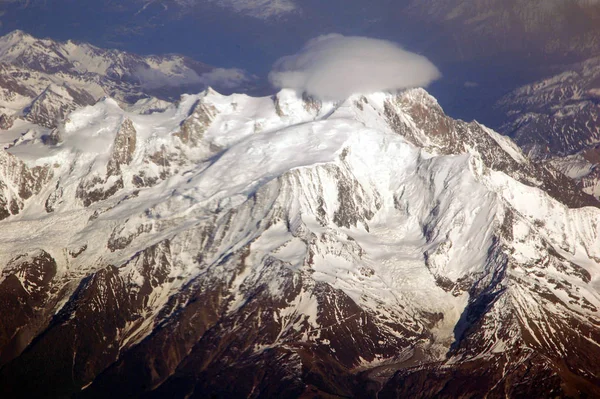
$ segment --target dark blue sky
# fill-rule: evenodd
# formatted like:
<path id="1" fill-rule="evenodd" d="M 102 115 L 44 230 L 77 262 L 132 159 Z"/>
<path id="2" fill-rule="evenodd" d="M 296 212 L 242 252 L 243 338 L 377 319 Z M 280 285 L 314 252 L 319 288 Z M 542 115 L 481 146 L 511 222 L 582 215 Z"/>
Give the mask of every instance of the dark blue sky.
<path id="1" fill-rule="evenodd" d="M 303 0 L 301 12 L 282 15 L 271 18 L 256 18 L 240 12 L 199 1 L 197 6 L 184 8 L 170 5 L 167 10 L 157 0 L 141 12 L 143 1 L 96 1 L 56 0 L 2 3 L 5 13 L 2 19 L 1 33 L 7 33 L 15 29 L 21 29 L 38 37 L 49 37 L 61 40 L 72 39 L 89 42 L 101 47 L 118 48 L 143 54 L 150 54 L 174 52 L 184 54 L 210 64 L 227 67 L 240 67 L 257 74 L 265 74 L 274 61 L 281 56 L 297 50 L 309 39 L 322 34 L 335 32 L 345 34 L 371 36 L 399 41 L 406 47 L 412 47 L 402 21 L 401 2 L 392 3 L 385 0 L 370 2 L 352 2 L 341 0 L 318 1 L 314 0 Z"/>

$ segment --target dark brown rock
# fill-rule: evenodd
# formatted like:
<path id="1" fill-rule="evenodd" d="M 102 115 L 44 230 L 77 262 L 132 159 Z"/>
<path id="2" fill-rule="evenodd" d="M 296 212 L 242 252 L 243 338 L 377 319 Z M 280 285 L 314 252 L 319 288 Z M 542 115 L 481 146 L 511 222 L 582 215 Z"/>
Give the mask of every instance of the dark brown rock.
<path id="1" fill-rule="evenodd" d="M 183 143 L 192 146 L 197 146 L 203 138 L 205 132 L 218 113 L 215 107 L 209 104 L 204 104 L 201 99 L 194 107 L 190 116 L 182 122 L 179 132 L 175 133 L 174 135 L 180 138 Z"/>
<path id="2" fill-rule="evenodd" d="M 133 159 L 133 155 L 135 151 L 136 147 L 137 134 L 132 122 L 130 119 L 125 119 L 122 123 L 118 131 L 114 140 L 110 158 L 107 167 L 107 176 L 114 176 L 120 174 L 122 164 L 123 165 L 129 165 Z"/>
<path id="3" fill-rule="evenodd" d="M 3 113 L 1 114 L 0 115 L 0 130 L 6 130 L 11 129 L 14 123 L 14 118 L 10 116 Z"/>
<path id="4" fill-rule="evenodd" d="M 51 294 L 57 270 L 56 262 L 47 252 L 41 250 L 15 257 L 10 261 L 2 271 L 0 287 L 0 310 L 3 315 L 0 325 L 0 366 L 20 354 L 27 345 L 40 331 L 49 318 L 48 305 L 52 305 Z"/>

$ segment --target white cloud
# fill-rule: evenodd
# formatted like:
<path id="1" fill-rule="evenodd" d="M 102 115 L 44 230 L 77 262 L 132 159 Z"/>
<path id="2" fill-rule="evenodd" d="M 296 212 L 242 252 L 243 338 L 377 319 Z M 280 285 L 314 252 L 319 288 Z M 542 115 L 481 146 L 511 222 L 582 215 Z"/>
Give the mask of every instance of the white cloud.
<path id="1" fill-rule="evenodd" d="M 166 73 L 156 69 L 144 67 L 137 70 L 135 76 L 139 80 L 141 85 L 147 89 L 154 89 L 166 87 L 180 87 L 192 85 L 197 85 L 212 86 L 218 89 L 233 89 L 253 80 L 254 78 L 250 76 L 243 70 L 235 68 L 228 69 L 224 68 L 215 68 L 210 71 L 200 75 L 190 69 L 186 69 L 182 70 L 177 73 Z"/>
<path id="2" fill-rule="evenodd" d="M 308 42 L 299 53 L 279 59 L 275 64 L 269 76 L 270 83 L 279 88 L 290 88 L 325 100 L 341 100 L 352 94 L 394 90 L 415 87 L 426 86 L 441 76 L 437 68 L 425 57 L 406 51 L 393 42 L 363 37 L 347 37 L 335 34 L 318 37 Z"/>
<path id="3" fill-rule="evenodd" d="M 154 89 L 164 87 L 176 87 L 199 83 L 200 77 L 196 72 L 190 69 L 184 70 L 176 74 L 162 72 L 161 70 L 148 67 L 140 67 L 135 72 L 135 76 L 139 81 L 142 86 L 148 89 Z"/>
<path id="4" fill-rule="evenodd" d="M 221 88 L 232 89 L 240 86 L 253 80 L 253 77 L 251 77 L 243 70 L 235 68 L 225 69 L 227 68 L 216 68 L 199 76 L 201 81 L 207 86 L 211 86 Z"/>

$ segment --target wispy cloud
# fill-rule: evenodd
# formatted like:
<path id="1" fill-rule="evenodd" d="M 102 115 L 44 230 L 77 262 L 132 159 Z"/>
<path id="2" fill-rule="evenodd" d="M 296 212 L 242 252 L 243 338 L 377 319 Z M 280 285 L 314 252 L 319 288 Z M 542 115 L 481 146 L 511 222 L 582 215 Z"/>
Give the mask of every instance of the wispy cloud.
<path id="1" fill-rule="evenodd" d="M 425 57 L 406 51 L 396 44 L 388 41 L 363 37 L 347 37 L 335 34 L 318 37 L 308 42 L 299 53 L 284 57 L 277 61 L 269 77 L 272 84 L 279 88 L 289 88 L 315 96 L 322 99 L 337 100 L 345 98 L 352 94 L 401 89 L 411 87 L 426 86 L 441 76 L 439 70 Z"/>
<path id="2" fill-rule="evenodd" d="M 293 0 L 174 0 L 180 5 L 188 6 L 193 6 L 197 4 L 201 1 L 205 1 L 226 9 L 232 10 L 237 13 L 255 18 L 264 19 L 269 19 L 281 17 L 290 13 L 299 12 L 300 8 Z"/>
<path id="3" fill-rule="evenodd" d="M 203 74 L 199 76 L 201 82 L 208 86 L 219 87 L 217 88 L 233 89 L 241 86 L 255 79 L 250 76 L 243 70 L 235 68 L 216 68 L 211 71 Z"/>
<path id="4" fill-rule="evenodd" d="M 135 74 L 141 85 L 148 89 L 193 86 L 202 85 L 207 87 L 210 86 L 220 89 L 233 89 L 240 87 L 254 79 L 254 77 L 250 76 L 243 70 L 235 68 L 225 69 L 227 68 L 215 68 L 201 75 L 190 69 L 183 70 L 178 73 L 166 73 L 156 69 L 144 67 L 137 70 Z"/>

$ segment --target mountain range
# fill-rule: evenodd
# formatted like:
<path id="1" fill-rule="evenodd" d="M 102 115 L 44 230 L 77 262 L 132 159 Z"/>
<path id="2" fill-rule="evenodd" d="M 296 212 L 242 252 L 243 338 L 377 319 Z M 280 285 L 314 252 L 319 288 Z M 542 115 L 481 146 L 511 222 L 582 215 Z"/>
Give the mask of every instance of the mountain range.
<path id="1" fill-rule="evenodd" d="M 101 49 L 85 43 L 59 42 L 48 39 L 37 39 L 21 31 L 16 31 L 0 38 L 0 122 L 2 130 L 10 130 L 17 121 L 16 127 L 9 133 L 3 133 L 4 140 L 17 138 L 27 130 L 38 131 L 42 128 L 53 129 L 70 113 L 81 106 L 92 105 L 102 98 L 111 97 L 124 106 L 131 106 L 140 101 L 137 106 L 144 106 L 148 109 L 161 105 L 164 100 L 176 100 L 183 92 L 200 90 L 210 85 L 223 90 L 229 90 L 235 87 L 239 88 L 252 79 L 241 70 L 216 68 L 179 55 L 155 56 L 139 56 L 122 51 Z"/>
<path id="2" fill-rule="evenodd" d="M 343 101 L 325 102 L 285 88 L 274 95 L 221 94 L 211 87 L 194 94 L 177 94 L 209 83 L 208 77 L 249 84 L 244 72 L 211 67 L 179 56 L 144 57 L 73 42 L 60 43 L 16 32 L 0 39 L 0 85 L 3 89 L 0 164 L 0 390 L 4 397 L 98 398 L 115 397 L 163 398 L 314 397 L 334 398 L 473 397 L 600 397 L 600 282 L 600 220 L 593 137 L 551 135 L 546 153 L 533 131 L 544 128 L 541 122 L 524 131 L 524 121 L 541 121 L 550 104 L 557 104 L 551 118 L 572 117 L 570 105 L 592 119 L 594 63 L 583 63 L 575 72 L 518 89 L 500 104 L 510 114 L 504 136 L 479 123 L 452 119 L 425 89 L 355 94 Z"/>

